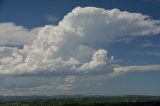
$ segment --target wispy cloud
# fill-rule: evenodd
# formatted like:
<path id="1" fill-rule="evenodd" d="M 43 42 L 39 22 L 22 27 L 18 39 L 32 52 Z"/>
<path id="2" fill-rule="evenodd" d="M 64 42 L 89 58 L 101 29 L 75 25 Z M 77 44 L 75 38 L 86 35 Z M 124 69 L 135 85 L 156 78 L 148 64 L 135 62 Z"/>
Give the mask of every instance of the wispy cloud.
<path id="1" fill-rule="evenodd" d="M 47 15 L 46 17 L 48 24 L 54 24 L 58 23 L 59 20 L 58 17 L 51 15 Z"/>

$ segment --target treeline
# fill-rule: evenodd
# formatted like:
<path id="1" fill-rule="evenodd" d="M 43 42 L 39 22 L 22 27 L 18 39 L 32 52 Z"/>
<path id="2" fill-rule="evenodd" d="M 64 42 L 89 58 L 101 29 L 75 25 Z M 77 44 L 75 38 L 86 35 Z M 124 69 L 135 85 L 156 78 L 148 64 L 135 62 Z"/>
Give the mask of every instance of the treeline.
<path id="1" fill-rule="evenodd" d="M 32 100 L 24 101 L 18 102 L 20 101 L 14 102 L 1 103 L 0 106 L 160 106 L 160 97 L 141 97 L 133 96 L 131 97 L 90 97 L 78 98 L 74 98 L 58 99 L 51 99 L 43 100 L 45 99 L 39 100 Z"/>
<path id="2" fill-rule="evenodd" d="M 160 106 L 160 101 L 155 101 L 151 102 L 135 102 L 121 103 L 101 103 L 87 104 L 81 104 L 77 103 L 71 104 L 65 104 L 62 106 Z"/>
<path id="3" fill-rule="evenodd" d="M 153 102 L 140 102 L 132 103 L 134 102 L 124 103 L 95 103 L 91 104 L 93 103 L 87 104 L 75 103 L 69 104 L 71 103 L 65 104 L 57 104 L 57 105 L 49 103 L 27 103 L 29 104 L 25 103 L 26 104 L 20 103 L 14 103 L 4 104 L 0 104 L 0 106 L 160 106 L 160 101 L 155 101 Z"/>

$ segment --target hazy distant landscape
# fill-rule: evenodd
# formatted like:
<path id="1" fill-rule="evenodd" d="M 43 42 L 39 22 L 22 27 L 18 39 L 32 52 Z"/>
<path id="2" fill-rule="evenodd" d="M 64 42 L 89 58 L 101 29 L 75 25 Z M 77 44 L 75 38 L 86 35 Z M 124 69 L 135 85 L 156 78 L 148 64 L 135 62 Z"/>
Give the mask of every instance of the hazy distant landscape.
<path id="1" fill-rule="evenodd" d="M 160 97 L 158 96 L 79 96 L 81 95 L 74 96 L 61 95 L 57 96 L 15 96 L 9 97 L 1 96 L 0 99 L 1 101 L 0 106 L 159 106 L 160 102 Z"/>

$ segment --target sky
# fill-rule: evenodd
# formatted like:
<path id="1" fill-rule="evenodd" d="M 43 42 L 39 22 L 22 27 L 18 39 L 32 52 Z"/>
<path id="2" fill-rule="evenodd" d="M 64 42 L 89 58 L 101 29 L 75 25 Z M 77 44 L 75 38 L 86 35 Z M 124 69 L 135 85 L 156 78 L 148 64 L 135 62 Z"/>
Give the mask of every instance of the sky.
<path id="1" fill-rule="evenodd" d="M 0 0 L 0 95 L 8 96 L 19 95 L 69 95 L 153 95 L 160 96 L 160 42 L 160 12 L 160 0 L 87 0 Z"/>

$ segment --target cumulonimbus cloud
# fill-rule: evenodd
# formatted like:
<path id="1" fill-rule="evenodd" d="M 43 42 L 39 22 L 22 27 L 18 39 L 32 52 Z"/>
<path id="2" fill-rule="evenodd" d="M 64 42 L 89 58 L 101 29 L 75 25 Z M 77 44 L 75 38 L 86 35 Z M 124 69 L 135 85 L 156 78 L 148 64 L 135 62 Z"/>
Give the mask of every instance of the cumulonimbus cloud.
<path id="1" fill-rule="evenodd" d="M 151 20 L 148 16 L 137 13 L 130 13 L 125 11 L 123 12 L 117 9 L 107 10 L 99 8 L 91 7 L 84 7 L 86 8 L 77 7 L 71 12 L 66 15 L 63 20 L 59 22 L 58 26 L 47 25 L 41 29 L 37 35 L 34 35 L 38 37 L 33 41 L 32 45 L 24 45 L 24 48 L 17 51 L 12 52 L 11 56 L 7 57 L 0 58 L 0 75 L 14 75 L 25 74 L 48 73 L 59 73 L 63 72 L 71 74 L 79 73 L 92 72 L 95 70 L 98 70 L 98 68 L 105 67 L 107 66 L 107 62 L 110 61 L 107 56 L 107 50 L 104 48 L 97 48 L 96 44 L 106 44 L 110 41 L 121 37 L 130 36 L 138 36 L 155 35 L 160 33 L 160 20 Z M 6 32 L 0 32 L 1 34 Z M 8 39 L 7 37 L 3 39 Z"/>

